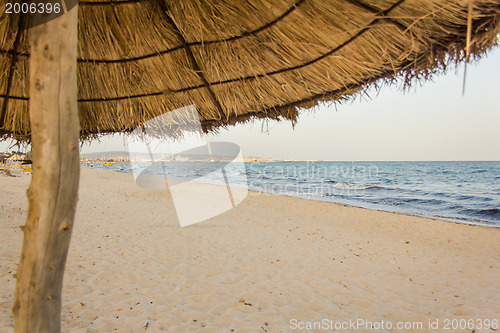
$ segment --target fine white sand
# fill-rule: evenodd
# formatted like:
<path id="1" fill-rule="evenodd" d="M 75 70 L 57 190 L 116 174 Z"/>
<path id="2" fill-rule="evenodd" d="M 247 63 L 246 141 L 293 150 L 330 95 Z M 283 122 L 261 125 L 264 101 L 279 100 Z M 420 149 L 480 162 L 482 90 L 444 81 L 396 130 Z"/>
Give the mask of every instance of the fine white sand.
<path id="1" fill-rule="evenodd" d="M 132 175 L 83 168 L 82 172 L 77 216 L 65 275 L 62 322 L 64 332 L 239 332 L 292 332 L 290 321 L 294 319 L 303 323 L 324 320 L 344 321 L 362 319 L 395 323 L 402 321 L 423 322 L 423 329 L 366 330 L 336 329 L 341 332 L 431 332 L 471 332 L 472 329 L 443 330 L 444 319 L 500 319 L 500 229 L 477 227 L 288 197 L 249 192 L 248 197 L 234 209 L 204 222 L 182 228 L 178 224 L 171 198 L 166 190 L 148 190 L 136 186 Z M 0 175 L 0 280 L 0 332 L 11 332 L 13 326 L 10 311 L 13 302 L 14 278 L 22 244 L 22 230 L 27 208 L 26 190 L 31 176 L 13 178 Z M 428 321 L 440 320 L 440 330 L 428 329 Z M 312 329 L 295 331 L 312 332 L 329 332 L 333 330 Z M 477 328 L 476 332 L 494 332 Z"/>

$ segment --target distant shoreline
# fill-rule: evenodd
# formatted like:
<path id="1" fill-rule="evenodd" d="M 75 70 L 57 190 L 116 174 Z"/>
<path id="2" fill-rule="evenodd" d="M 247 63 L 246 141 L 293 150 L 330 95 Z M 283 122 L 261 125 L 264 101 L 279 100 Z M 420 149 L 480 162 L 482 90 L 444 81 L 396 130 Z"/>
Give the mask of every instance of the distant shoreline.
<path id="1" fill-rule="evenodd" d="M 301 162 L 310 162 L 307 160 L 273 160 L 253 158 L 246 158 L 244 159 L 235 159 L 237 160 L 223 159 L 210 161 L 208 160 L 139 160 L 133 162 L 144 163 L 146 162 L 151 163 L 201 163 L 224 162 L 228 162 L 251 163 L 278 163 Z M 80 159 L 80 163 L 131 163 L 131 160 L 118 160 L 110 159 L 106 160 L 94 159 Z M 311 162 L 317 162 L 319 161 L 309 161 Z"/>

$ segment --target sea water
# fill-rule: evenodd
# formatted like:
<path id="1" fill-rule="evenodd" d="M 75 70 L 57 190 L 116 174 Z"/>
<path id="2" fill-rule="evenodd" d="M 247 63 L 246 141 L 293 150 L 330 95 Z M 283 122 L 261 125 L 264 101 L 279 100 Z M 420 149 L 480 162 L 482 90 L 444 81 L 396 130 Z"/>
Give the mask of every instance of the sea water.
<path id="1" fill-rule="evenodd" d="M 454 162 L 378 162 L 295 161 L 291 162 L 244 162 L 246 173 L 239 172 L 243 169 L 235 163 L 173 162 L 157 162 L 147 169 L 146 173 L 153 176 L 166 176 L 171 178 L 196 180 L 221 185 L 220 177 L 210 174 L 215 170 L 224 168 L 228 183 L 236 187 L 246 187 L 253 191 L 298 197 L 312 200 L 327 201 L 386 211 L 397 212 L 458 222 L 496 227 L 500 227 L 500 162 Z M 94 167 L 131 173 L 138 163 L 116 163 L 106 166 L 102 163 L 93 163 Z"/>

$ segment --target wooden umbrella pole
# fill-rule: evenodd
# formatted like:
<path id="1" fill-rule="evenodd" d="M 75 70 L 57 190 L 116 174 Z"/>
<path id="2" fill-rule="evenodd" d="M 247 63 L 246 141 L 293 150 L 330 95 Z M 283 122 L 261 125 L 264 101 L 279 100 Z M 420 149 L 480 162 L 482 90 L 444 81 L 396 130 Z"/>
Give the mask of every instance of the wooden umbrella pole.
<path id="1" fill-rule="evenodd" d="M 30 30 L 31 51 L 30 56 L 30 103 L 29 107 L 33 156 L 33 176 L 28 192 L 29 204 L 27 221 L 24 227 L 24 242 L 18 271 L 13 310 L 15 332 L 60 332 L 61 295 L 65 264 L 68 251 L 76 207 L 79 181 L 79 119 L 77 103 L 77 31 L 78 5 L 66 13 L 46 23 L 36 26 Z"/>

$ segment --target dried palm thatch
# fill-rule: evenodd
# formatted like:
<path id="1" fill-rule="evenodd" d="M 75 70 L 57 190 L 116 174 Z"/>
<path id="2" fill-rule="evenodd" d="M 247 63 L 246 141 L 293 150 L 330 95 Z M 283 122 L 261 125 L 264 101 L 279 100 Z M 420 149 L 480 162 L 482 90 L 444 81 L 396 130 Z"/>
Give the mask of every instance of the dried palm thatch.
<path id="1" fill-rule="evenodd" d="M 245 121 L 253 117 L 296 120 L 299 108 L 310 108 L 320 101 L 335 101 L 345 99 L 381 79 L 390 81 L 402 76 L 407 83 L 414 78 L 424 78 L 445 68 L 448 63 L 464 60 L 469 18 L 473 19 L 470 28 L 470 54 L 474 57 L 480 56 L 496 44 L 500 27 L 500 0 L 474 0 L 472 10 L 468 10 L 468 0 L 255 0 L 250 1 L 164 0 L 85 0 L 80 2 L 79 19 L 78 95 L 82 137 L 114 132 L 129 132 L 146 121 L 164 113 L 188 105 L 195 104 L 205 130 Z M 1 14 L 0 22 L 0 134 L 27 140 L 30 135 L 28 110 L 29 42 L 26 27 L 30 24 L 28 16 Z M 1 8 L 5 8 L 5 0 L 0 0 Z"/>

